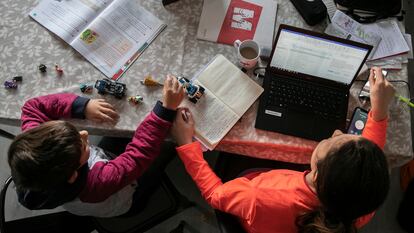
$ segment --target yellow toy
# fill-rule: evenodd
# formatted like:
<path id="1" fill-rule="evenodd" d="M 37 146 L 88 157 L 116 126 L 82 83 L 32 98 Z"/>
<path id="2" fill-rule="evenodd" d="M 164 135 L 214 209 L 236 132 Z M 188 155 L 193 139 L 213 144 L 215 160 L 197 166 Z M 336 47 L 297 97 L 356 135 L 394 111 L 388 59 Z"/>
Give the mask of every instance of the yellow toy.
<path id="1" fill-rule="evenodd" d="M 146 76 L 144 80 L 141 80 L 141 84 L 145 85 L 146 86 L 163 86 L 163 84 L 153 79 L 151 75 L 147 75 L 149 76 Z"/>

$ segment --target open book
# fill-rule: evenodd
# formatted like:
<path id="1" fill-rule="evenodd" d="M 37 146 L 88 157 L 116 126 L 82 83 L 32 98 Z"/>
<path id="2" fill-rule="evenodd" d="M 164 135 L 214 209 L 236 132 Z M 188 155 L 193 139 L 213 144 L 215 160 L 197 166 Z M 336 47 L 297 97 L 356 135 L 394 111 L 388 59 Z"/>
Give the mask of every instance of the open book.
<path id="1" fill-rule="evenodd" d="M 113 79 L 118 79 L 138 57 L 143 51 L 166 26 L 163 22 L 139 5 L 138 1 L 124 0 L 44 0 L 30 12 L 30 16 L 46 28 L 54 33 L 69 44 L 81 54 L 105 75 Z"/>
<path id="2" fill-rule="evenodd" d="M 248 109 L 257 99 L 263 91 L 262 87 L 252 80 L 244 73 L 222 55 L 218 55 L 194 77 L 192 82 L 205 88 L 204 94 L 195 105 L 187 99 L 182 103 L 182 107 L 189 108 L 193 116 L 195 123 L 195 135 L 197 139 L 209 149 L 213 150 L 220 141 L 230 130 Z"/>
<path id="3" fill-rule="evenodd" d="M 197 38 L 214 42 L 233 45 L 234 41 L 238 39 L 242 41 L 248 39 L 252 39 L 258 42 L 261 48 L 261 57 L 270 57 L 273 43 L 277 9 L 277 0 L 204 0 L 203 7 L 197 34 Z"/>

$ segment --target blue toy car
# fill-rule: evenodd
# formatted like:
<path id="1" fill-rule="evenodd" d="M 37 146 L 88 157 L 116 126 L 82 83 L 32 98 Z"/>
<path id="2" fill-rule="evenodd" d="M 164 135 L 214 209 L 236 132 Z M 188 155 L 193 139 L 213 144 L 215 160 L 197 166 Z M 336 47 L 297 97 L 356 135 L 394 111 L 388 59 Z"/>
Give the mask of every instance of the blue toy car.
<path id="1" fill-rule="evenodd" d="M 113 80 L 107 79 L 103 79 L 101 80 L 97 80 L 95 84 L 95 87 L 98 91 L 98 93 L 103 95 L 107 93 L 114 95 L 115 97 L 120 99 L 121 98 L 125 95 L 126 91 L 126 85 Z"/>
<path id="2" fill-rule="evenodd" d="M 204 93 L 205 89 L 201 86 L 193 84 L 193 83 L 186 78 L 184 77 L 176 77 L 185 89 L 188 97 L 189 97 L 189 100 L 195 104 L 201 97 Z"/>

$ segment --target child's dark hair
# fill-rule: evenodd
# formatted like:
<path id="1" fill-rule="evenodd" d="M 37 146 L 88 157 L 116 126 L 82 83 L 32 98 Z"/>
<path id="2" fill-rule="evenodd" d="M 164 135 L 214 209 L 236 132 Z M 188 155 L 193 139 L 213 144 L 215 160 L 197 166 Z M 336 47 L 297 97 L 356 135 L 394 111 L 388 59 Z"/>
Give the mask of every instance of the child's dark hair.
<path id="1" fill-rule="evenodd" d="M 73 124 L 63 121 L 49 121 L 25 132 L 17 136 L 12 143 L 8 152 L 8 161 L 13 179 L 18 188 L 40 191 L 52 188 L 67 182 L 74 172 L 81 165 L 79 163 L 82 150 L 82 142 L 79 133 Z"/>
<path id="2" fill-rule="evenodd" d="M 355 220 L 360 217 L 370 213 L 377 209 L 385 200 L 389 187 L 389 173 L 386 159 L 382 150 L 374 143 L 362 137 L 357 140 L 353 140 L 348 142 L 336 149 L 329 152 L 325 158 L 317 163 L 317 168 L 316 189 L 321 205 L 318 209 L 300 216 L 295 220 L 298 227 L 298 232 L 303 233 L 329 232 L 330 233 L 352 233 L 357 231 L 355 227 Z"/>

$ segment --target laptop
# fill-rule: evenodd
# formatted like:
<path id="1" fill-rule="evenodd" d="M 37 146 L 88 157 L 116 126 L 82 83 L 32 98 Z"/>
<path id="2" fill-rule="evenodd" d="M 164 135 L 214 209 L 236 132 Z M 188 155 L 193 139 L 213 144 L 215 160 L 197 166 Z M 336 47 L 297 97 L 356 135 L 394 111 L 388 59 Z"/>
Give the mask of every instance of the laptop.
<path id="1" fill-rule="evenodd" d="M 269 64 L 267 65 L 263 84 L 264 92 L 261 97 L 255 127 L 259 129 L 268 130 L 319 141 L 331 136 L 335 129 L 345 130 L 346 118 L 348 107 L 349 90 L 372 49 L 372 46 L 282 24 L 279 28 Z"/>

